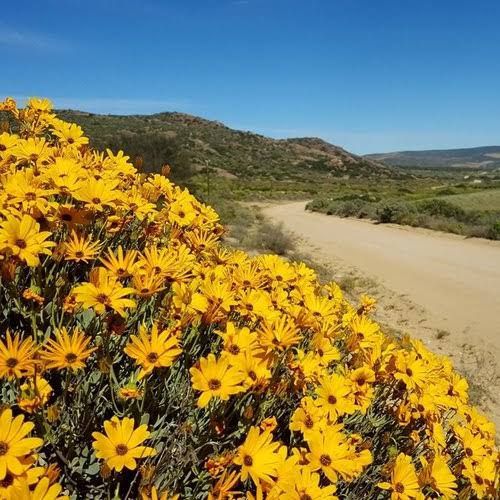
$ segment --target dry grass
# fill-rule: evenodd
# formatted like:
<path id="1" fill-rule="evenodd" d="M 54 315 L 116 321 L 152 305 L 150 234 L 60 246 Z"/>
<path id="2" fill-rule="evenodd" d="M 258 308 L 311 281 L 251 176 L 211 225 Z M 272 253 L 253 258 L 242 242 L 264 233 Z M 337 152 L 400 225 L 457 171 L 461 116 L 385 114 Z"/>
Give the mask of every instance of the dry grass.
<path id="1" fill-rule="evenodd" d="M 500 189 L 492 189 L 488 190 L 485 190 L 475 193 L 460 194 L 447 196 L 440 198 L 464 209 L 481 210 L 481 211 L 488 210 L 486 211 L 500 210 Z"/>

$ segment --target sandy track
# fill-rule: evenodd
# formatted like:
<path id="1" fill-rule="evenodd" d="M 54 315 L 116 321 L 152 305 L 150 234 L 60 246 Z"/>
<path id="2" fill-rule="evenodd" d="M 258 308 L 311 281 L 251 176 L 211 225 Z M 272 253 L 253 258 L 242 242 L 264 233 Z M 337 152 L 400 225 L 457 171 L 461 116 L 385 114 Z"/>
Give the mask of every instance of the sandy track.
<path id="1" fill-rule="evenodd" d="M 345 264 L 374 279 L 397 298 L 399 315 L 385 316 L 386 321 L 400 323 L 391 325 L 422 338 L 434 348 L 452 356 L 458 364 L 473 364 L 466 369 L 478 372 L 487 367 L 489 391 L 500 393 L 498 370 L 500 355 L 500 243 L 495 242 L 394 225 L 378 225 L 368 221 L 341 218 L 304 211 L 304 201 L 263 207 L 263 214 L 278 222 L 301 238 L 301 249 L 323 263 Z M 436 334 L 441 330 L 450 334 L 438 342 Z M 500 410 L 496 405 L 494 419 L 500 422 Z M 475 351 L 473 359 L 465 353 L 467 349 Z"/>

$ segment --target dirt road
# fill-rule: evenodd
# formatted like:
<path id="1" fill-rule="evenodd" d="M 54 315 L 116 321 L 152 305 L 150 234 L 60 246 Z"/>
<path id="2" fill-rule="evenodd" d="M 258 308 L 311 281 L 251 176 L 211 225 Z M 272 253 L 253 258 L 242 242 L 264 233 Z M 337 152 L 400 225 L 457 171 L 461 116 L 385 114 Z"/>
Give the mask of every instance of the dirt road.
<path id="1" fill-rule="evenodd" d="M 310 255 L 313 260 L 338 266 L 348 266 L 381 284 L 381 308 L 387 306 L 382 318 L 394 328 L 424 339 L 431 348 L 450 355 L 463 371 L 471 371 L 482 380 L 487 375 L 480 375 L 486 367 L 488 372 L 486 391 L 492 399 L 500 395 L 499 373 L 500 347 L 500 243 L 478 239 L 467 239 L 454 235 L 394 225 L 378 225 L 368 221 L 340 218 L 317 213 L 306 212 L 304 201 L 264 207 L 263 212 L 267 217 L 279 222 L 299 237 L 301 250 Z M 497 405 L 495 420 L 500 421 L 500 411 Z"/>

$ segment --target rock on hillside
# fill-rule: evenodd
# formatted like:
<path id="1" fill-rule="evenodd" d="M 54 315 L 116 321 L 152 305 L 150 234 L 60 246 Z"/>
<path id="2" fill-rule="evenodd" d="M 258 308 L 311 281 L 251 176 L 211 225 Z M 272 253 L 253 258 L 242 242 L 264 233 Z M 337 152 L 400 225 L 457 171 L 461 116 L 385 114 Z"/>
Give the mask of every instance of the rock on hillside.
<path id="1" fill-rule="evenodd" d="M 383 168 L 381 164 L 370 159 L 367 159 L 349 152 L 339 146 L 334 145 L 322 139 L 314 137 L 305 137 L 301 138 L 296 138 L 286 139 L 285 141 L 296 145 L 305 152 L 312 151 L 319 154 L 323 154 L 331 159 L 332 163 L 336 164 L 336 167 L 341 169 L 347 166 L 351 165 L 355 166 L 361 162 L 365 162 L 378 172 L 382 168 Z"/>

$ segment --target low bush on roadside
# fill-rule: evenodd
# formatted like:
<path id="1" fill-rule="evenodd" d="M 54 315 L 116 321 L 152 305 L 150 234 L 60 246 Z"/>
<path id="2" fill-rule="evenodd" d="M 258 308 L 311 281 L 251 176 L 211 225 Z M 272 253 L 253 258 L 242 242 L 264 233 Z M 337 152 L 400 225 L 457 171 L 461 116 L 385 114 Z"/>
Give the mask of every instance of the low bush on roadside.
<path id="1" fill-rule="evenodd" d="M 432 199 L 419 202 L 416 206 L 417 212 L 433 216 L 455 220 L 459 222 L 471 224 L 478 222 L 480 216 L 477 212 L 469 210 L 465 210 L 445 200 L 439 199 Z"/>
<path id="2" fill-rule="evenodd" d="M 392 223 L 407 224 L 411 220 L 411 216 L 417 213 L 413 205 L 401 203 L 394 202 L 388 203 L 379 204 L 376 211 L 377 215 L 377 220 L 381 223 Z"/>
<path id="3" fill-rule="evenodd" d="M 329 215 L 336 215 L 342 217 L 371 218 L 375 218 L 376 214 L 376 204 L 359 199 L 340 200 L 314 200 L 306 205 L 307 210 L 323 212 Z"/>
<path id="4" fill-rule="evenodd" d="M 350 200 L 330 199 L 320 199 L 308 203 L 306 209 L 344 217 L 368 218 L 383 223 L 393 223 L 421 227 L 469 236 L 473 236 L 494 239 L 500 239 L 500 212 L 490 211 L 466 210 L 440 198 L 425 199 L 418 201 L 399 200 L 377 201 L 379 202 L 367 201 L 359 198 Z"/>
<path id="5" fill-rule="evenodd" d="M 256 227 L 251 228 L 250 230 L 242 240 L 242 243 L 245 248 L 257 250 L 264 252 L 271 252 L 278 255 L 285 255 L 294 249 L 294 238 L 284 227 L 282 223 L 277 223 L 261 220 Z"/>
<path id="6" fill-rule="evenodd" d="M 487 231 L 487 237 L 494 240 L 500 240 L 500 220 L 491 224 Z"/>

